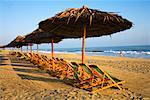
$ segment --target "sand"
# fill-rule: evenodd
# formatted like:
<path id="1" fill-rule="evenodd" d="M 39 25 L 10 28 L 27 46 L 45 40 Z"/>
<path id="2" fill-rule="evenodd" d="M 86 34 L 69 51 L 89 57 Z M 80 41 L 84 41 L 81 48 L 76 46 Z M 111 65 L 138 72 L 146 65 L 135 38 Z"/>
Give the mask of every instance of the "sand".
<path id="1" fill-rule="evenodd" d="M 18 62 L 11 62 L 9 57 L 8 52 L 1 51 L 0 54 L 0 100 L 33 100 L 41 99 L 44 100 L 62 100 L 66 99 L 71 100 L 77 100 L 75 99 L 82 100 L 97 100 L 102 99 L 106 100 L 115 99 L 119 100 L 122 99 L 124 100 L 129 99 L 138 99 L 143 98 L 146 100 L 150 100 L 150 78 L 149 80 L 150 72 L 150 59 L 134 58 L 127 58 L 99 56 L 86 56 L 86 62 L 89 63 L 97 64 L 107 71 L 108 72 L 120 79 L 124 80 L 127 82 L 122 86 L 128 91 L 126 92 L 130 92 L 130 98 L 127 98 L 121 94 L 114 94 L 119 92 L 118 91 L 118 90 L 111 89 L 107 89 L 97 94 L 92 95 L 88 92 L 84 90 L 73 87 L 64 83 L 63 80 L 60 80 L 56 78 L 52 77 L 44 71 L 40 70 L 33 65 L 31 63 L 22 61 Z M 81 56 L 76 54 L 55 54 L 56 57 L 63 58 L 69 61 L 79 61 L 80 63 Z M 50 54 L 46 54 L 44 55 L 50 56 Z"/>

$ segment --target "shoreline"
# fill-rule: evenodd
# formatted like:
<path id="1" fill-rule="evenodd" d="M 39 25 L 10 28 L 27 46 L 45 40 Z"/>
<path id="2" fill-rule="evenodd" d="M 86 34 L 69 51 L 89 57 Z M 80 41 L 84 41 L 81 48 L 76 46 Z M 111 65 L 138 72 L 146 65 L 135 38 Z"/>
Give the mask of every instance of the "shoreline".
<path id="1" fill-rule="evenodd" d="M 100 56 L 100 57 L 103 57 L 104 56 L 104 57 L 107 56 L 107 57 L 121 57 L 121 58 L 143 58 L 143 59 L 150 59 L 150 57 L 142 57 L 142 56 L 141 57 L 133 57 L 138 54 L 129 54 L 129 55 L 132 55 L 132 56 L 127 56 L 128 54 L 123 54 L 122 56 L 120 56 L 120 54 L 119 53 L 112 53 L 112 54 L 109 54 L 107 55 L 107 54 L 104 54 L 104 53 L 106 53 L 106 52 L 85 52 L 85 54 L 86 56 Z M 55 54 L 76 54 L 76 55 L 81 55 L 82 52 L 61 52 L 61 51 L 54 51 Z M 39 53 L 49 53 L 50 55 L 51 51 L 39 51 Z M 37 51 L 35 50 L 33 52 L 37 53 Z M 96 54 L 96 53 L 103 53 L 103 54 Z M 146 55 L 149 56 L 149 54 L 145 54 Z M 134 55 L 134 56 L 133 55 Z"/>
<path id="2" fill-rule="evenodd" d="M 150 60 L 150 58 L 137 57 L 133 57 L 119 56 L 105 55 L 100 55 L 92 54 L 94 55 L 89 54 L 91 55 L 87 54 L 86 53 L 85 51 L 85 56 L 89 56 L 89 57 L 93 56 L 94 57 L 102 57 L 115 58 L 121 58 L 134 59 L 143 59 L 147 60 L 145 59 Z M 81 54 L 80 53 L 68 52 L 60 52 L 54 51 L 54 56 L 56 54 L 57 55 L 61 54 L 66 55 L 70 54 L 71 55 L 76 55 L 80 56 Z M 51 56 L 51 51 L 38 51 L 39 54 L 43 54 L 41 53 L 46 54 L 50 54 Z M 20 50 L 0 50 L 3 51 L 17 51 L 21 52 Z M 37 51 L 35 50 L 31 51 L 34 53 L 37 53 Z M 27 51 L 23 50 L 22 52 L 27 52 Z M 28 51 L 29 53 L 30 51 L 31 50 Z M 115 55 L 120 55 L 118 54 L 117 54 Z"/>

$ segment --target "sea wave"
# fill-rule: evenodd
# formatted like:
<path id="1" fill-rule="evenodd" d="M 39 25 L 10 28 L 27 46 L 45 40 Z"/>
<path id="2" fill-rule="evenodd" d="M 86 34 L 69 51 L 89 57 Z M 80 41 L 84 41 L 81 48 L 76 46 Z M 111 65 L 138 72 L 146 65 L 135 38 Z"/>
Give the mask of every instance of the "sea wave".
<path id="1" fill-rule="evenodd" d="M 108 50 L 104 51 L 85 51 L 88 53 L 103 53 L 101 52 L 106 53 L 121 54 L 119 53 L 126 54 L 137 54 L 137 55 L 141 54 L 150 55 L 150 51 L 117 51 L 111 50 Z M 81 53 L 81 51 L 69 52 L 71 51 L 55 51 L 55 53 L 67 53 L 72 54 L 77 53 Z M 51 53 L 51 51 L 40 51 L 38 52 L 45 53 Z"/>
<path id="2" fill-rule="evenodd" d="M 105 51 L 103 52 L 108 53 L 121 54 L 119 53 L 126 54 L 143 54 L 150 55 L 150 51 L 119 51 L 107 50 L 109 51 Z"/>

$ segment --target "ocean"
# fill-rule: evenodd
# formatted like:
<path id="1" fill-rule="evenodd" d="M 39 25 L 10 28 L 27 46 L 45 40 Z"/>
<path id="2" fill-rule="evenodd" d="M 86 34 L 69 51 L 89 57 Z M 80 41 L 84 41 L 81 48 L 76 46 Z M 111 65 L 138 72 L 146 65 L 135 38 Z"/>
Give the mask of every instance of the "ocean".
<path id="1" fill-rule="evenodd" d="M 86 55 L 106 56 L 110 56 L 117 57 L 121 56 L 122 53 L 122 56 L 132 58 L 148 58 L 149 60 L 150 56 L 150 45 L 146 45 L 144 46 L 124 46 L 108 47 L 87 47 L 85 51 L 86 51 Z M 81 48 L 55 48 L 55 53 L 70 53 L 81 54 Z M 49 49 L 40 49 L 40 52 L 45 52 L 49 53 L 52 51 Z"/>

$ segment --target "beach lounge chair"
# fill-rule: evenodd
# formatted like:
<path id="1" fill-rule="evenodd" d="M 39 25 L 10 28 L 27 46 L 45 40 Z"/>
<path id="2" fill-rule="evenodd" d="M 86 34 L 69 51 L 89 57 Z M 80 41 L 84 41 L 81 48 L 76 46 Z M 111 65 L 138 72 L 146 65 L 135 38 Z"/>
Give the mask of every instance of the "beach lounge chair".
<path id="1" fill-rule="evenodd" d="M 79 86 L 80 88 L 84 86 L 86 84 L 91 84 L 91 82 L 94 77 L 94 76 L 90 68 L 84 64 L 80 63 L 82 64 L 75 63 L 77 62 L 71 62 L 72 66 L 74 70 L 74 75 L 75 73 L 74 77 L 79 81 Z"/>
<path id="2" fill-rule="evenodd" d="M 10 55 L 16 55 L 16 54 L 15 50 L 14 52 L 9 52 Z"/>
<path id="3" fill-rule="evenodd" d="M 72 79 L 73 79 L 74 73 L 74 71 L 70 63 L 63 59 L 56 58 L 57 61 L 59 61 L 59 63 L 57 67 L 59 68 L 60 74 L 60 78 L 63 79 L 67 78 Z"/>
<path id="4" fill-rule="evenodd" d="M 37 54 L 33 54 L 34 56 L 33 60 L 34 58 L 37 63 L 38 66 L 39 64 L 39 68 L 42 69 L 46 70 L 51 68 L 52 64 L 49 62 L 48 62 L 44 59 L 43 58 L 43 57 Z"/>
<path id="5" fill-rule="evenodd" d="M 52 59 L 48 59 L 47 56 L 43 55 L 41 55 L 42 59 L 46 61 L 49 65 L 47 66 L 50 66 L 50 70 L 49 68 L 48 73 L 52 75 L 54 77 L 60 78 L 63 79 L 64 78 L 63 75 L 60 74 L 65 73 L 62 71 L 65 71 L 64 67 L 63 69 L 64 63 L 63 65 L 59 58 L 55 58 L 53 57 Z"/>
<path id="6" fill-rule="evenodd" d="M 29 60 L 31 59 L 25 54 L 27 53 L 19 52 L 20 58 L 19 56 L 20 60 L 30 61 Z"/>
<path id="7" fill-rule="evenodd" d="M 29 53 L 24 53 L 25 59 L 25 60 L 30 61 L 31 59 L 29 55 L 27 54 Z"/>
<path id="8" fill-rule="evenodd" d="M 75 75 L 77 78 L 78 79 L 82 82 L 79 83 L 83 85 L 79 87 L 85 89 L 91 89 L 91 92 L 94 93 L 108 88 L 116 86 L 122 91 L 124 90 L 118 85 L 121 84 L 122 84 L 126 81 L 122 81 L 110 75 L 99 67 L 100 66 L 93 65 L 89 65 L 89 66 L 85 64 L 81 63 L 82 64 L 77 64 L 76 62 L 72 62 L 72 65 L 74 65 L 75 69 L 78 69 L 79 73 L 78 72 L 74 73 L 77 75 Z M 95 87 L 97 86 L 99 87 L 93 90 L 92 88 Z M 84 84 L 84 83 L 88 83 L 89 84 Z M 81 69 L 78 68 L 81 67 Z"/>
<path id="9" fill-rule="evenodd" d="M 103 69 L 96 65 L 89 65 L 89 66 L 92 70 L 92 71 L 94 74 L 95 75 L 101 79 L 102 79 L 101 83 L 99 84 L 102 86 L 97 89 L 91 91 L 94 93 L 95 93 L 108 88 L 116 86 L 117 87 L 122 91 L 123 91 L 123 88 L 120 86 L 118 85 L 121 84 L 125 83 L 125 81 L 120 80 L 112 76 L 103 70 Z"/>
<path id="10" fill-rule="evenodd" d="M 81 69 L 78 68 L 78 72 L 81 73 L 79 77 L 80 77 L 79 80 L 80 80 L 80 84 L 81 84 L 83 85 L 79 87 L 81 88 L 86 89 L 93 89 L 91 88 L 98 85 L 102 82 L 102 78 L 96 77 L 95 73 L 93 71 L 88 65 L 82 63 L 81 62 L 78 66 L 77 63 L 74 62 L 74 66 L 76 64 L 78 67 L 79 65 Z M 105 80 L 106 82 L 106 79 Z"/>
<path id="11" fill-rule="evenodd" d="M 49 59 L 47 56 L 43 55 L 41 55 L 42 59 L 44 60 L 51 65 L 51 71 L 57 71 L 57 67 L 59 63 L 59 61 L 57 61 L 54 57 L 53 59 Z"/>
<path id="12" fill-rule="evenodd" d="M 33 53 L 29 53 L 29 55 L 31 59 L 32 60 L 30 60 L 33 64 L 38 66 L 38 68 L 43 69 L 42 66 L 45 64 L 41 63 L 41 62 L 39 58 Z"/>

